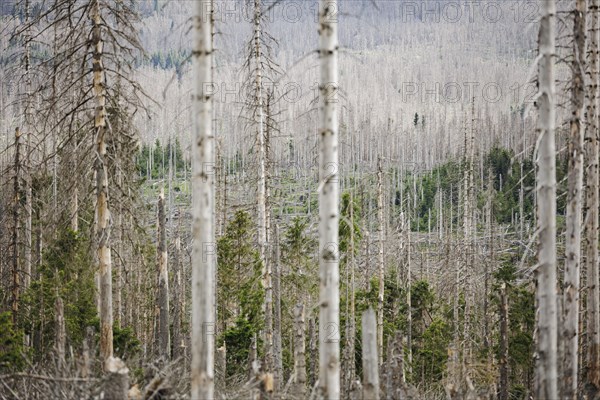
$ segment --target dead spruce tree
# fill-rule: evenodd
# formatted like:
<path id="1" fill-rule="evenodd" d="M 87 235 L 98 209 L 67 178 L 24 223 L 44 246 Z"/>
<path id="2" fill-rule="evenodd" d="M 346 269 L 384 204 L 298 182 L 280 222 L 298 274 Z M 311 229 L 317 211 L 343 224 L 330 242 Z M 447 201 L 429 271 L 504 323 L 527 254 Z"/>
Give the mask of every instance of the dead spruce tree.
<path id="1" fill-rule="evenodd" d="M 167 242 L 166 221 L 165 202 L 164 189 L 161 188 L 158 201 L 157 226 L 158 226 L 157 237 L 157 258 L 158 280 L 158 295 L 159 319 L 159 354 L 167 360 L 170 355 L 170 349 L 171 347 L 169 325 L 170 327 L 169 308 L 168 264 Z"/>
<path id="2" fill-rule="evenodd" d="M 319 86 L 320 118 L 319 144 L 320 148 L 319 169 L 319 256 L 320 282 L 319 343 L 319 381 L 318 398 L 323 399 L 336 399 L 340 398 L 339 319 L 339 246 L 338 238 L 339 216 L 338 204 L 339 200 L 338 177 L 339 170 L 338 157 L 338 32 L 337 24 L 338 10 L 337 0 L 319 0 L 319 34 L 320 82 Z"/>
<path id="3" fill-rule="evenodd" d="M 537 287 L 536 294 L 537 308 L 537 355 L 535 397 L 542 399 L 557 399 L 557 308 L 556 275 L 556 154 L 554 134 L 555 128 L 555 111 L 554 106 L 556 99 L 554 78 L 555 28 L 556 9 L 555 0 L 542 1 L 542 12 L 539 36 L 539 51 L 540 55 L 538 80 L 539 84 L 537 133 L 539 138 L 537 162 L 538 166 L 537 175 L 538 228 L 539 236 L 538 263 L 536 271 Z"/>
<path id="4" fill-rule="evenodd" d="M 585 181 L 585 251 L 585 269 L 587 273 L 587 310 L 586 314 L 587 330 L 586 334 L 587 346 L 587 375 L 586 380 L 590 396 L 595 396 L 600 390 L 600 311 L 599 260 L 598 245 L 599 213 L 598 208 L 600 204 L 599 195 L 599 157 L 600 151 L 598 133 L 599 70 L 600 66 L 598 61 L 600 40 L 599 31 L 599 0 L 589 0 L 588 7 L 589 28 L 588 73 L 589 73 L 587 91 L 587 127 L 585 131 L 585 141 L 584 156 L 586 168 Z"/>
<path id="5" fill-rule="evenodd" d="M 215 277 L 216 247 L 213 215 L 214 207 L 214 177 L 212 173 L 214 165 L 214 137 L 212 127 L 212 118 L 213 96 L 211 91 L 213 50 L 212 45 L 212 21 L 211 17 L 212 1 L 197 1 L 194 5 L 194 26 L 193 59 L 194 81 L 193 112 L 194 134 L 193 138 L 192 181 L 192 233 L 193 237 L 192 260 L 192 324 L 191 399 L 214 399 L 214 337 L 213 332 L 215 321 L 215 288 L 214 281 Z"/>
<path id="6" fill-rule="evenodd" d="M 107 131 L 107 119 L 103 57 L 102 19 L 100 5 L 100 1 L 96 0 L 91 5 L 90 17 L 92 22 L 93 70 L 93 92 L 95 99 L 95 112 L 94 123 L 96 147 L 94 166 L 96 201 L 96 222 L 97 260 L 100 279 L 100 347 L 102 359 L 106 362 L 113 354 L 113 320 L 112 297 L 112 264 L 110 242 L 110 218 L 108 192 L 107 155 L 106 135 Z"/>
<path id="7" fill-rule="evenodd" d="M 383 308 L 384 300 L 385 274 L 384 243 L 385 239 L 384 224 L 384 211 L 383 188 L 383 169 L 381 156 L 379 157 L 377 167 L 377 204 L 378 226 L 378 241 L 379 245 L 378 252 L 378 278 L 379 280 L 377 314 L 377 351 L 379 362 L 382 363 L 383 357 L 383 330 L 384 312 Z"/>
<path id="8" fill-rule="evenodd" d="M 248 43 L 248 55 L 245 64 L 248 74 L 246 81 L 249 96 L 244 107 L 248 110 L 248 126 L 254 130 L 255 144 L 257 183 L 256 195 L 257 213 L 257 240 L 260 260 L 262 264 L 262 282 L 265 292 L 264 308 L 265 316 L 265 327 L 264 331 L 265 353 L 264 365 L 267 373 L 272 373 L 275 369 L 274 341 L 273 304 L 273 276 L 272 254 L 267 248 L 272 236 L 270 231 L 271 221 L 271 212 L 269 202 L 270 187 L 269 154 L 272 129 L 270 110 L 273 100 L 268 87 L 272 86 L 274 77 L 278 74 L 277 67 L 270 57 L 272 47 L 277 42 L 264 30 L 267 20 L 264 13 L 262 0 L 253 0 L 252 5 L 253 14 L 252 19 L 253 30 L 251 39 Z"/>
<path id="9" fill-rule="evenodd" d="M 570 123 L 570 130 L 568 159 L 568 185 L 566 219 L 566 250 L 564 280 L 564 322 L 561 336 L 564 341 L 563 392 L 563 399 L 576 399 L 578 379 L 579 313 L 580 303 L 579 299 L 580 283 L 582 204 L 583 174 L 583 152 L 585 97 L 585 75 L 584 71 L 586 54 L 586 0 L 577 0 L 574 8 L 573 37 L 572 84 L 571 97 L 572 117 Z"/>

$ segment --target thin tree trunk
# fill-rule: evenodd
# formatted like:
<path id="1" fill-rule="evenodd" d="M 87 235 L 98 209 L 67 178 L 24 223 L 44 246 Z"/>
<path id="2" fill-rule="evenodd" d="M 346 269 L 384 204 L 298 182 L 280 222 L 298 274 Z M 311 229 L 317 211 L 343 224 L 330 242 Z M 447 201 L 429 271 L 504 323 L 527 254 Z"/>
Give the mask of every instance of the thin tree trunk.
<path id="1" fill-rule="evenodd" d="M 578 373 L 578 348 L 580 272 L 581 247 L 582 205 L 583 171 L 583 151 L 585 98 L 584 73 L 586 52 L 585 37 L 586 33 L 585 26 L 586 0 L 577 0 L 574 12 L 574 41 L 572 70 L 573 74 L 572 102 L 573 116 L 570 124 L 568 182 L 566 226 L 566 249 L 564 285 L 564 321 L 562 335 L 564 346 L 563 391 L 562 395 L 563 399 L 575 400 L 577 395 Z"/>
<path id="2" fill-rule="evenodd" d="M 164 191 L 161 187 L 158 203 L 158 240 L 157 253 L 158 275 L 158 295 L 159 317 L 159 354 L 166 359 L 170 359 L 170 350 L 171 346 L 170 341 L 169 295 L 168 276 L 168 257 L 166 241 L 166 219 Z"/>
<path id="3" fill-rule="evenodd" d="M 283 371 L 281 327 L 281 274 L 279 238 L 279 226 L 275 224 L 275 232 L 273 244 L 275 248 L 275 256 L 272 264 L 273 268 L 273 286 L 274 308 L 274 331 L 273 342 L 275 370 L 275 390 L 279 391 L 283 378 Z"/>
<path id="4" fill-rule="evenodd" d="M 406 295 L 407 307 L 407 339 L 408 361 L 407 370 L 409 375 L 412 375 L 412 363 L 413 359 L 412 348 L 412 333 L 413 329 L 412 314 L 412 288 L 411 251 L 412 247 L 411 240 L 411 224 L 409 220 L 403 223 L 406 234 L 407 262 L 407 275 L 406 279 L 407 285 Z"/>
<path id="5" fill-rule="evenodd" d="M 305 341 L 305 329 L 304 306 L 300 302 L 294 309 L 294 330 L 295 334 L 294 339 L 294 386 L 292 393 L 299 399 L 304 399 L 306 396 L 306 385 L 307 381 L 306 368 Z"/>
<path id="6" fill-rule="evenodd" d="M 508 358 L 509 354 L 508 339 L 508 299 L 506 291 L 506 285 L 504 282 L 501 287 L 501 299 L 500 332 L 500 371 L 499 394 L 499 400 L 508 400 L 509 393 Z"/>
<path id="7" fill-rule="evenodd" d="M 309 371 L 308 375 L 309 383 L 309 388 L 313 388 L 316 384 L 318 372 L 317 361 L 317 334 L 316 329 L 315 322 L 312 317 L 309 321 Z"/>
<path id="8" fill-rule="evenodd" d="M 214 139 L 212 127 L 212 91 L 207 87 L 212 80 L 212 59 L 213 55 L 211 27 L 211 17 L 212 1 L 198 1 L 195 5 L 195 32 L 193 57 L 194 79 L 194 99 L 193 103 L 194 123 L 192 194 L 192 232 L 194 242 L 192 252 L 192 347 L 191 378 L 191 398 L 212 400 L 214 396 L 214 328 L 215 320 L 214 301 L 215 297 L 214 293 L 215 259 L 216 255 L 213 214 L 214 208 L 214 178 L 212 174 L 214 161 Z"/>
<path id="9" fill-rule="evenodd" d="M 542 13 L 539 37 L 539 50 L 541 59 L 539 63 L 539 111 L 537 131 L 539 135 L 537 191 L 538 207 L 538 227 L 539 237 L 538 266 L 536 271 L 537 285 L 536 298 L 538 306 L 538 338 L 537 355 L 536 398 L 545 399 L 558 399 L 557 382 L 557 323 L 556 264 L 556 185 L 555 112 L 554 108 L 555 98 L 554 67 L 555 35 L 554 22 L 556 10 L 555 0 L 546 0 L 542 3 Z"/>
<path id="10" fill-rule="evenodd" d="M 599 5 L 598 0 L 589 0 L 588 14 L 590 19 L 588 60 L 589 68 L 587 118 L 589 127 L 585 132 L 585 161 L 587 170 L 586 177 L 585 231 L 586 241 L 585 255 L 587 278 L 587 380 L 591 398 L 600 392 L 600 304 L 599 269 L 598 237 L 599 219 L 598 209 L 599 205 L 599 169 L 598 107 L 599 51 L 598 47 L 600 43 L 599 30 Z"/>
<path id="11" fill-rule="evenodd" d="M 384 302 L 385 274 L 384 255 L 384 212 L 383 189 L 383 170 L 381 157 L 378 158 L 377 186 L 378 224 L 378 240 L 379 244 L 378 255 L 378 264 L 379 280 L 378 295 L 377 318 L 377 341 L 378 359 L 381 364 L 383 361 L 383 330 L 384 312 L 383 308 Z"/>
<path id="12" fill-rule="evenodd" d="M 55 347 L 59 368 L 61 369 L 65 367 L 65 356 L 66 336 L 65 325 L 64 310 L 64 306 L 63 301 L 61 297 L 57 297 L 55 304 Z"/>
<path id="13" fill-rule="evenodd" d="M 181 254 L 181 249 L 180 238 L 178 235 L 175 240 L 173 261 L 174 263 L 175 274 L 173 288 L 174 297 L 173 314 L 173 358 L 177 359 L 182 356 L 182 337 L 181 326 L 183 311 L 182 303 L 181 302 L 184 295 L 182 291 L 182 279 Z"/>
<path id="14" fill-rule="evenodd" d="M 21 147 L 21 132 L 18 127 L 15 132 L 15 159 L 14 163 L 15 173 L 13 183 L 14 206 L 13 211 L 13 224 L 12 241 L 11 245 L 12 249 L 12 274 L 11 297 L 12 323 L 16 326 L 19 309 L 21 284 L 21 270 L 19 253 L 20 235 L 20 197 L 21 189 L 20 185 L 21 165 L 20 155 Z"/>
<path id="15" fill-rule="evenodd" d="M 25 127 L 28 131 L 27 136 L 27 177 L 25 181 L 25 198 L 26 202 L 25 207 L 25 233 L 24 266 L 24 289 L 29 288 L 31 279 L 32 269 L 32 206 L 33 202 L 32 195 L 32 172 L 33 170 L 31 157 L 32 149 L 32 145 L 31 141 L 33 128 L 31 114 L 31 66 L 30 47 L 31 37 L 30 32 L 31 28 L 27 27 L 24 32 L 25 38 L 25 83 L 26 87 L 25 116 Z M 30 0 L 25 0 L 25 24 L 30 25 Z"/>
<path id="16" fill-rule="evenodd" d="M 362 350 L 363 354 L 362 358 L 363 366 L 363 400 L 379 400 L 379 380 L 377 346 L 377 338 L 375 313 L 371 308 L 363 313 L 362 320 Z"/>

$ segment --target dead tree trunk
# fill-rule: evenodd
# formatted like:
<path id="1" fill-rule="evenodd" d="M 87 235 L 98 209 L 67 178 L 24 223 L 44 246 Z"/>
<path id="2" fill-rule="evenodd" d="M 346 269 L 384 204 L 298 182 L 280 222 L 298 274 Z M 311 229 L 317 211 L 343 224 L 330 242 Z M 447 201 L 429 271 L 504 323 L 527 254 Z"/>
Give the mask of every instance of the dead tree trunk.
<path id="1" fill-rule="evenodd" d="M 570 124 L 568 180 L 566 227 L 566 260 L 564 276 L 564 323 L 561 337 L 564 343 L 563 391 L 562 395 L 563 399 L 575 400 L 577 395 L 578 375 L 578 353 L 579 337 L 578 333 L 579 325 L 581 238 L 582 214 L 583 164 L 583 152 L 585 97 L 585 76 L 584 72 L 586 53 L 585 37 L 586 33 L 585 26 L 586 0 L 577 0 L 574 12 L 574 41 L 572 69 L 573 74 L 572 101 L 573 115 Z"/>
<path id="2" fill-rule="evenodd" d="M 317 335 L 314 318 L 309 319 L 309 371 L 308 375 L 309 383 L 309 388 L 312 389 L 315 385 L 317 381 L 318 370 L 317 367 Z"/>
<path id="3" fill-rule="evenodd" d="M 65 359 L 66 331 L 65 329 L 64 306 L 63 301 L 61 297 L 57 297 L 55 304 L 55 347 L 58 364 L 60 371 L 66 366 Z"/>
<path id="4" fill-rule="evenodd" d="M 21 176 L 21 132 L 18 127 L 15 132 L 15 152 L 14 165 L 15 171 L 13 183 L 14 202 L 13 213 L 13 227 L 11 249 L 12 247 L 12 276 L 11 299 L 12 321 L 16 326 L 19 309 L 21 284 L 21 270 L 19 253 L 20 237 L 20 212 L 21 202 L 20 198 L 21 188 L 20 182 Z"/>
<path id="5" fill-rule="evenodd" d="M 105 368 L 108 375 L 103 384 L 101 398 L 108 399 L 128 399 L 129 382 L 128 369 L 121 359 L 110 357 L 106 363 Z"/>
<path id="6" fill-rule="evenodd" d="M 108 176 L 106 163 L 107 155 L 106 132 L 106 117 L 105 78 L 103 60 L 102 20 L 99 0 L 93 0 L 91 18 L 93 27 L 92 32 L 93 62 L 93 92 L 96 104 L 94 125 L 96 144 L 96 157 L 94 163 L 96 202 L 96 234 L 97 256 L 100 290 L 100 316 L 101 324 L 100 341 L 100 349 L 103 363 L 113 356 L 113 319 L 112 296 L 112 267 L 110 243 L 110 219 L 108 189 Z"/>
<path id="7" fill-rule="evenodd" d="M 556 181 L 555 114 L 554 105 L 556 101 L 554 80 L 555 34 L 554 24 L 556 9 L 555 0 L 546 0 L 542 3 L 542 12 L 539 37 L 540 60 L 539 65 L 539 97 L 538 101 L 539 111 L 537 130 L 539 136 L 537 188 L 539 245 L 538 256 L 538 266 L 536 271 L 537 285 L 536 298 L 538 306 L 538 334 L 537 353 L 536 398 L 545 399 L 558 399 L 557 382 L 557 326 L 558 322 L 556 284 Z"/>
<path id="8" fill-rule="evenodd" d="M 168 256 L 166 240 L 166 219 L 164 189 L 161 189 L 158 202 L 158 238 L 157 254 L 158 276 L 158 295 L 159 317 L 159 354 L 166 359 L 170 359 L 170 338 L 169 297 L 168 274 Z"/>
<path id="9" fill-rule="evenodd" d="M 499 394 L 498 400 L 508 400 L 509 393 L 508 368 L 508 323 L 508 299 L 506 291 L 506 284 L 503 283 L 501 287 L 501 299 L 500 332 L 500 371 Z"/>
<path id="10" fill-rule="evenodd" d="M 211 18 L 212 2 L 197 1 L 195 7 L 193 66 L 194 72 L 194 98 L 193 102 L 194 124 L 192 195 L 192 231 L 194 243 L 192 253 L 192 351 L 191 374 L 191 398 L 212 400 L 214 396 L 214 357 L 215 295 L 214 291 L 215 263 L 216 256 L 213 213 L 214 209 L 214 178 L 213 174 L 214 158 L 214 137 L 212 129 L 212 92 L 208 87 L 212 81 L 212 63 L 213 51 L 212 47 Z"/>
<path id="11" fill-rule="evenodd" d="M 600 300 L 598 240 L 599 216 L 598 212 L 599 204 L 599 163 L 600 145 L 598 135 L 599 66 L 598 60 L 600 39 L 599 34 L 599 0 L 589 0 L 588 14 L 590 19 L 588 61 L 589 69 L 587 113 L 588 127 L 585 132 L 585 158 L 586 170 L 585 239 L 585 267 L 587 274 L 587 381 L 590 397 L 596 396 L 600 390 Z"/>
<path id="12" fill-rule="evenodd" d="M 319 212 L 319 258 L 320 280 L 319 349 L 319 384 L 318 399 L 336 399 L 340 398 L 339 315 L 339 261 L 338 230 L 339 226 L 338 159 L 338 36 L 337 23 L 338 13 L 337 0 L 320 0 L 319 19 L 320 63 L 321 67 L 319 92 L 320 108 Z"/>
<path id="13" fill-rule="evenodd" d="M 273 342 L 275 374 L 275 390 L 279 391 L 283 378 L 283 371 L 281 325 L 281 273 L 280 258 L 279 235 L 279 229 L 278 225 L 275 225 L 274 241 L 273 241 L 275 256 L 272 264 L 273 276 L 273 286 L 274 320 L 273 327 L 274 329 Z"/>
<path id="14" fill-rule="evenodd" d="M 291 393 L 299 399 L 303 399 L 306 398 L 306 385 L 307 381 L 306 368 L 305 341 L 305 330 L 304 307 L 300 302 L 294 309 L 294 359 L 294 386 Z"/>
<path id="15" fill-rule="evenodd" d="M 182 290 L 182 267 L 180 257 L 181 249 L 180 238 L 178 235 L 175 240 L 173 261 L 175 272 L 173 288 L 174 297 L 173 314 L 173 358 L 177 359 L 183 355 L 182 348 L 182 320 L 183 311 L 182 302 L 182 298 L 184 294 Z"/>
<path id="16" fill-rule="evenodd" d="M 363 366 L 363 400 L 379 400 L 379 380 L 377 347 L 378 345 L 377 340 L 375 312 L 370 309 L 363 313 L 362 320 L 362 350 L 363 354 L 362 358 Z"/>
<path id="17" fill-rule="evenodd" d="M 378 243 L 379 241 L 378 258 L 379 284 L 378 291 L 377 322 L 377 342 L 378 358 L 380 363 L 383 362 L 383 325 L 384 317 L 383 313 L 385 280 L 384 249 L 384 212 L 383 189 L 383 170 L 381 157 L 378 158 L 377 187 L 378 225 Z"/>

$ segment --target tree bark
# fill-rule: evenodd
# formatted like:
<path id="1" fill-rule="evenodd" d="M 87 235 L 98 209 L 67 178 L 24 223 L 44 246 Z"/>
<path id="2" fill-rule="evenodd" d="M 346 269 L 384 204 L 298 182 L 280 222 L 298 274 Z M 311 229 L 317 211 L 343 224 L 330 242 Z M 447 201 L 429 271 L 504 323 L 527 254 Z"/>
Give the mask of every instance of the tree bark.
<path id="1" fill-rule="evenodd" d="M 55 347 L 58 365 L 61 370 L 66 366 L 65 359 L 66 333 L 65 326 L 64 309 L 64 305 L 63 301 L 61 297 L 57 297 L 55 304 Z"/>
<path id="2" fill-rule="evenodd" d="M 263 81 L 262 28 L 262 13 L 261 0 L 254 0 L 253 36 L 254 82 L 254 88 L 255 94 L 254 105 L 258 117 L 256 133 L 256 139 L 258 150 L 258 179 L 257 198 L 258 220 L 258 240 L 259 254 L 262 265 L 263 285 L 265 292 L 265 299 L 264 303 L 265 311 L 265 369 L 270 372 L 274 370 L 273 347 L 273 295 L 271 263 L 267 256 L 268 230 L 267 179 L 266 167 L 267 155 L 266 119 L 265 112 L 265 103 L 263 95 Z"/>
<path id="3" fill-rule="evenodd" d="M 362 350 L 363 354 L 362 358 L 363 366 L 363 400 L 379 400 L 379 380 L 377 346 L 377 338 L 375 314 L 373 310 L 369 309 L 363 313 L 362 320 Z"/>
<path id="4" fill-rule="evenodd" d="M 320 283 L 319 346 L 319 389 L 318 397 L 322 399 L 336 399 L 340 398 L 339 321 L 339 252 L 338 231 L 339 227 L 338 158 L 338 38 L 337 22 L 338 14 L 337 0 L 320 0 L 319 15 L 319 30 L 321 75 L 319 88 L 320 96 L 320 149 L 319 172 L 319 253 Z"/>
<path id="5" fill-rule="evenodd" d="M 306 366 L 305 343 L 305 323 L 304 308 L 303 304 L 300 303 L 296 305 L 294 312 L 294 387 L 292 390 L 293 395 L 300 399 L 306 398 L 306 385 L 307 381 Z"/>
<path id="6" fill-rule="evenodd" d="M 93 62 L 93 92 L 96 104 L 94 125 L 96 144 L 96 158 L 94 163 L 96 199 L 96 234 L 97 256 L 100 290 L 100 318 L 101 322 L 100 343 L 100 349 L 103 363 L 113 356 L 113 317 L 112 294 L 112 267 L 110 243 L 110 219 L 108 189 L 108 175 L 106 163 L 107 155 L 106 132 L 106 119 L 105 76 L 102 57 L 103 57 L 102 20 L 99 0 L 93 0 L 91 16 L 93 28 L 92 32 Z"/>
<path id="7" fill-rule="evenodd" d="M 499 394 L 498 400 L 508 400 L 509 396 L 508 365 L 509 350 L 508 343 L 508 299 L 506 291 L 506 285 L 504 282 L 501 287 L 501 294 L 500 292 L 501 299 L 500 332 L 500 371 Z"/>
<path id="8" fill-rule="evenodd" d="M 281 331 L 281 276 L 280 253 L 279 230 L 279 226 L 275 224 L 275 233 L 273 242 L 275 255 L 274 260 L 272 264 L 273 268 L 273 286 L 274 308 L 274 330 L 273 341 L 275 372 L 275 390 L 278 391 L 281 385 L 283 378 L 282 342 Z"/>
<path id="9" fill-rule="evenodd" d="M 183 355 L 182 342 L 182 317 L 183 313 L 182 298 L 184 294 L 182 290 L 182 272 L 180 256 L 181 258 L 181 250 L 180 237 L 175 238 L 173 263 L 174 261 L 175 274 L 173 288 L 174 297 L 173 314 L 173 358 L 177 359 Z"/>
<path id="10" fill-rule="evenodd" d="M 599 64 L 598 60 L 600 39 L 599 34 L 599 5 L 598 0 L 589 0 L 588 14 L 590 19 L 588 60 L 589 68 L 587 115 L 588 127 L 585 132 L 586 191 L 585 235 L 586 239 L 585 250 L 585 256 L 587 276 L 587 380 L 590 396 L 596 396 L 600 390 L 600 305 L 598 237 L 599 219 L 598 209 L 599 203 L 599 169 L 598 106 Z"/>
<path id="11" fill-rule="evenodd" d="M 171 346 L 170 341 L 169 295 L 168 276 L 168 255 L 167 248 L 166 219 L 165 204 L 164 189 L 161 188 L 158 201 L 158 235 L 157 255 L 158 277 L 158 292 L 159 320 L 159 354 L 166 359 L 170 359 L 170 350 Z"/>
<path id="12" fill-rule="evenodd" d="M 385 238 L 384 227 L 384 212 L 383 189 L 383 170 L 381 157 L 378 158 L 377 186 L 378 226 L 378 241 L 379 245 L 378 254 L 378 264 L 379 280 L 378 295 L 377 318 L 377 341 L 378 359 L 381 364 L 383 361 L 383 330 L 384 312 L 383 308 L 384 304 L 385 275 L 384 254 L 384 242 Z"/>
<path id="13" fill-rule="evenodd" d="M 214 139 L 212 127 L 212 91 L 208 89 L 212 81 L 212 63 L 213 51 L 212 47 L 211 20 L 212 1 L 197 1 L 195 7 L 193 66 L 194 72 L 194 97 L 193 101 L 194 123 L 192 194 L 192 232 L 194 242 L 192 252 L 192 351 L 191 374 L 191 398 L 212 400 L 214 396 L 214 333 L 215 317 L 214 304 L 215 298 L 214 287 L 216 247 L 213 215 L 214 207 Z"/>
<path id="14" fill-rule="evenodd" d="M 19 253 L 20 237 L 20 212 L 21 202 L 20 198 L 21 188 L 20 182 L 21 168 L 21 132 L 19 128 L 16 128 L 15 135 L 15 159 L 14 163 L 15 173 L 13 183 L 14 206 L 13 209 L 13 227 L 11 249 L 12 247 L 12 274 L 11 297 L 12 324 L 16 326 L 20 302 L 21 278 L 21 270 Z"/>
<path id="15" fill-rule="evenodd" d="M 572 69 L 573 75 L 572 86 L 572 106 L 573 114 L 570 124 L 568 179 L 568 185 L 566 219 L 566 247 L 564 281 L 564 323 L 561 337 L 564 343 L 563 391 L 562 395 L 563 399 L 575 400 L 577 395 L 578 371 L 579 320 L 581 243 L 583 170 L 583 150 L 585 98 L 585 77 L 584 73 L 586 52 L 586 29 L 585 25 L 586 0 L 576 0 L 574 15 L 574 32 Z"/>
<path id="16" fill-rule="evenodd" d="M 555 95 L 554 70 L 555 42 L 555 19 L 556 7 L 555 0 L 547 0 L 542 3 L 542 12 L 539 37 L 540 60 L 539 65 L 539 111 L 537 130 L 539 135 L 537 188 L 539 245 L 538 254 L 538 266 L 536 271 L 537 285 L 536 298 L 538 306 L 538 327 L 536 393 L 536 398 L 545 399 L 558 399 L 557 382 L 557 329 L 556 258 L 556 184 L 555 113 L 554 105 L 556 100 Z"/>

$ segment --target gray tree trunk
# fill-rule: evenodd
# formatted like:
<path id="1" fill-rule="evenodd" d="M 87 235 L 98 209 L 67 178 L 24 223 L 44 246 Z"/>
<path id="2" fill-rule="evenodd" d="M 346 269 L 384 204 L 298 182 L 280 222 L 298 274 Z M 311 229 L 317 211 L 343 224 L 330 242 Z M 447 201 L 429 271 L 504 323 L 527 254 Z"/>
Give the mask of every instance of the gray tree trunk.
<path id="1" fill-rule="evenodd" d="M 320 272 L 319 357 L 319 383 L 318 398 L 323 399 L 338 399 L 340 395 L 340 370 L 339 343 L 340 339 L 339 324 L 339 253 L 338 230 L 339 226 L 338 159 L 338 38 L 337 21 L 339 9 L 336 0 L 319 0 L 319 55 L 321 68 L 319 89 L 320 113 L 319 206 L 319 266 Z"/>
<path id="2" fill-rule="evenodd" d="M 378 349 L 376 323 L 374 310 L 370 309 L 363 313 L 362 320 L 362 344 L 363 380 L 363 400 L 379 400 L 379 386 L 378 357 L 377 353 Z"/>
<path id="3" fill-rule="evenodd" d="M 564 280 L 564 324 L 562 328 L 562 339 L 564 343 L 563 386 L 563 399 L 575 400 L 577 396 L 578 374 L 579 317 L 581 245 L 583 172 L 583 152 L 585 97 L 585 76 L 584 72 L 586 52 L 586 22 L 585 15 L 587 11 L 586 0 L 577 0 L 574 12 L 574 30 L 572 71 L 573 75 L 572 86 L 572 106 L 573 114 L 570 124 L 568 180 L 567 206 L 566 217 L 566 249 Z"/>
<path id="4" fill-rule="evenodd" d="M 158 277 L 158 297 L 159 319 L 158 335 L 159 337 L 159 354 L 166 359 L 170 359 L 170 350 L 171 346 L 170 339 L 170 320 L 169 315 L 170 311 L 169 302 L 168 267 L 167 237 L 166 228 L 166 218 L 164 189 L 161 188 L 158 201 L 158 238 L 157 255 Z"/>
<path id="5" fill-rule="evenodd" d="M 379 245 L 378 252 L 378 276 L 379 280 L 378 295 L 377 318 L 377 341 L 378 359 L 381 364 L 383 361 L 383 331 L 384 311 L 383 307 L 384 303 L 385 276 L 384 253 L 385 230 L 384 225 L 384 211 L 383 188 L 383 170 L 381 157 L 378 158 L 377 187 L 378 225 L 378 241 Z"/>
<path id="6" fill-rule="evenodd" d="M 589 45 L 588 60 L 589 68 L 587 114 L 588 128 L 585 132 L 585 162 L 586 166 L 585 219 L 585 268 L 587 272 L 587 311 L 586 315 L 587 323 L 587 381 L 591 396 L 596 396 L 600 390 L 600 309 L 599 260 L 598 244 L 599 212 L 599 162 L 598 158 L 600 154 L 598 132 L 599 70 L 600 66 L 598 61 L 600 40 L 599 33 L 599 0 L 589 0 L 588 14 L 590 22 L 589 27 Z"/>
<path id="7" fill-rule="evenodd" d="M 99 0 L 93 0 L 90 15 L 93 27 L 92 32 L 93 62 L 93 92 L 96 104 L 94 124 L 96 149 L 94 165 L 96 200 L 96 208 L 95 212 L 97 257 L 100 291 L 100 349 L 102 360 L 106 363 L 113 354 L 113 315 L 112 292 L 112 269 L 111 250 L 109 241 L 110 235 L 110 217 L 108 191 L 108 175 L 106 163 L 107 154 L 106 133 L 106 119 L 105 76 L 103 62 L 102 20 Z"/>
<path id="8" fill-rule="evenodd" d="M 306 385 L 307 381 L 306 366 L 305 343 L 305 324 L 304 307 L 300 302 L 294 309 L 294 382 L 292 391 L 293 395 L 300 399 L 306 398 Z"/>
<path id="9" fill-rule="evenodd" d="M 498 400 L 508 400 L 509 392 L 508 358 L 509 354 L 508 339 L 508 299 L 506 291 L 506 284 L 503 283 L 501 287 L 501 304 L 500 327 L 500 371 L 499 394 Z"/>
<path id="10" fill-rule="evenodd" d="M 557 382 L 557 325 L 558 321 L 557 308 L 556 277 L 556 184 L 555 111 L 554 106 L 556 99 L 554 78 L 555 36 L 555 27 L 556 9 L 555 0 L 546 0 L 541 2 L 542 10 L 539 38 L 539 50 L 541 59 L 539 63 L 539 97 L 538 101 L 539 111 L 537 130 L 539 136 L 537 189 L 539 245 L 538 254 L 538 266 L 536 271 L 537 285 L 536 298 L 538 306 L 538 331 L 536 378 L 536 399 L 558 399 Z"/>
<path id="11" fill-rule="evenodd" d="M 191 397 L 195 399 L 212 400 L 214 396 L 214 359 L 215 297 L 214 288 L 216 246 L 213 214 L 214 210 L 214 139 L 212 127 L 212 92 L 208 87 L 212 79 L 212 61 L 213 55 L 211 25 L 211 16 L 212 2 L 197 1 L 195 6 L 193 66 L 194 74 L 194 95 L 193 99 L 194 130 L 192 171 L 192 232 L 193 238 L 192 261 L 192 326 Z"/>
<path id="12" fill-rule="evenodd" d="M 273 286 L 274 320 L 273 327 L 274 331 L 273 338 L 273 343 L 275 371 L 275 390 L 279 391 L 283 378 L 282 342 L 281 331 L 281 276 L 279 230 L 278 225 L 275 225 L 274 241 L 273 241 L 275 256 L 272 264 L 273 276 Z"/>

